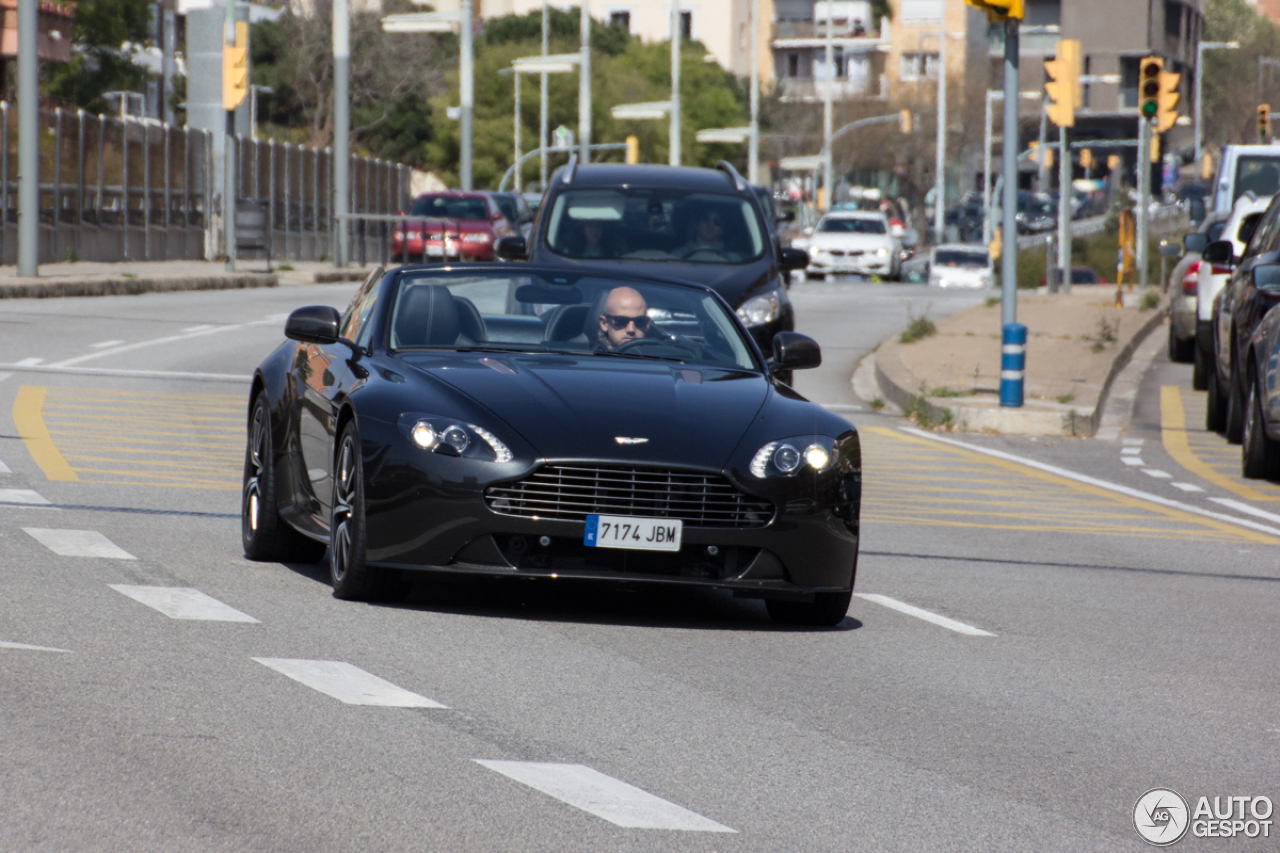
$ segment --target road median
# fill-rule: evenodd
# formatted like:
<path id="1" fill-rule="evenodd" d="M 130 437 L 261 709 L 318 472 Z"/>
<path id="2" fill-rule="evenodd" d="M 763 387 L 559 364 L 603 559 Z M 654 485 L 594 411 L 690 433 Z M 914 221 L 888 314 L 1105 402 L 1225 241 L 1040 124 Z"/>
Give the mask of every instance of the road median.
<path id="1" fill-rule="evenodd" d="M 1124 307 L 1115 308 L 1115 286 L 1074 287 L 1070 294 L 1018 293 L 1018 321 L 1029 327 L 1023 407 L 1000 407 L 1001 311 L 998 299 L 932 322 L 935 332 L 908 342 L 908 337 L 895 336 L 881 344 L 875 355 L 875 377 L 883 396 L 925 425 L 938 424 L 962 430 L 1015 434 L 1092 436 L 1097 429 L 1103 405 L 1115 377 L 1129 361 L 1139 343 L 1166 320 L 1166 306 L 1156 289 L 1125 296 Z M 915 323 L 916 330 L 929 324 Z"/>

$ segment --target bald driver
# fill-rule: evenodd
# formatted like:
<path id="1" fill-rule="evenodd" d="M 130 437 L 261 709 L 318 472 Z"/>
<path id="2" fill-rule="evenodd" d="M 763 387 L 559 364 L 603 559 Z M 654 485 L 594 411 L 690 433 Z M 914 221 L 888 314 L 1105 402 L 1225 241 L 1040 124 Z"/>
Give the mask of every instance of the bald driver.
<path id="1" fill-rule="evenodd" d="M 613 351 L 630 341 L 644 338 L 650 329 L 650 320 L 647 314 L 647 304 L 642 295 L 631 287 L 621 286 L 611 290 L 605 301 L 602 312 L 598 319 L 597 348 L 606 351 Z"/>

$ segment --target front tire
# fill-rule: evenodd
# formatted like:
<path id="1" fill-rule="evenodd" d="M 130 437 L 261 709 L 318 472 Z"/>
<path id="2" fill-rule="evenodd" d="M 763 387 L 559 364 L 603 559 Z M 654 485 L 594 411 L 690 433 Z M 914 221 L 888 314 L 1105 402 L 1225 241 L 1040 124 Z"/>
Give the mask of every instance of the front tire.
<path id="1" fill-rule="evenodd" d="M 1225 396 L 1221 391 L 1221 384 L 1215 364 L 1210 363 L 1207 382 L 1206 430 L 1220 434 L 1225 431 L 1226 423 L 1226 403 Z"/>
<path id="2" fill-rule="evenodd" d="M 275 492 L 275 477 L 270 410 L 265 392 L 255 399 L 249 424 L 242 494 L 242 545 L 246 558 L 256 561 L 315 564 L 321 560 L 325 551 L 325 545 L 307 537 L 292 528 L 279 515 Z"/>
<path id="3" fill-rule="evenodd" d="M 1194 337 L 1185 341 L 1179 340 L 1174 326 L 1171 321 L 1169 335 L 1169 354 L 1170 360 L 1176 363 L 1192 362 L 1196 343 Z"/>
<path id="4" fill-rule="evenodd" d="M 1233 359 L 1226 396 L 1227 400 L 1225 424 L 1225 435 L 1229 443 L 1239 444 L 1243 441 L 1244 421 L 1245 393 L 1237 365 L 1238 359 Z"/>
<path id="5" fill-rule="evenodd" d="M 393 570 L 368 565 L 366 559 L 366 535 L 363 466 L 357 429 L 353 420 L 347 424 L 342 432 L 336 457 L 330 527 L 330 578 L 335 597 L 345 600 L 378 601 L 394 599 L 402 593 L 400 573 Z"/>
<path id="6" fill-rule="evenodd" d="M 1276 479 L 1280 472 L 1280 443 L 1269 438 L 1266 433 L 1261 401 L 1256 381 L 1252 381 L 1249 386 L 1247 407 L 1243 438 L 1242 473 L 1244 477 L 1252 479 Z"/>
<path id="7" fill-rule="evenodd" d="M 1196 344 L 1194 351 L 1194 361 L 1192 382 L 1194 390 L 1203 391 L 1207 389 L 1208 378 L 1208 374 L 1211 368 L 1208 355 Z"/>
<path id="8" fill-rule="evenodd" d="M 767 610 L 772 620 L 777 624 L 825 627 L 831 627 L 839 624 L 845 617 L 851 602 L 852 590 L 841 592 L 818 592 L 813 603 L 769 599 L 765 601 Z"/>

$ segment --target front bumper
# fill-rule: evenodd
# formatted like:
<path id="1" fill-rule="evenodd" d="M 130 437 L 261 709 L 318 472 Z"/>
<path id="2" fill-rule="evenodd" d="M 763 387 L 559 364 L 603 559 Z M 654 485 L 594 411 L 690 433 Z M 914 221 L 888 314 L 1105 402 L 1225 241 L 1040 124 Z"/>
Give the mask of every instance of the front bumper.
<path id="1" fill-rule="evenodd" d="M 841 274 L 890 275 L 894 268 L 894 260 L 892 254 L 883 257 L 873 254 L 853 256 L 835 256 L 824 254 L 820 255 L 811 255 L 811 261 L 805 272 L 817 274 Z"/>
<path id="2" fill-rule="evenodd" d="M 409 262 L 424 259 L 428 262 L 437 261 L 457 261 L 463 259 L 492 262 L 495 258 L 493 242 L 460 241 L 452 239 L 438 240 L 424 240 L 411 234 L 407 240 L 396 234 L 391 239 L 391 254 L 393 262 L 399 259 L 407 249 Z"/>

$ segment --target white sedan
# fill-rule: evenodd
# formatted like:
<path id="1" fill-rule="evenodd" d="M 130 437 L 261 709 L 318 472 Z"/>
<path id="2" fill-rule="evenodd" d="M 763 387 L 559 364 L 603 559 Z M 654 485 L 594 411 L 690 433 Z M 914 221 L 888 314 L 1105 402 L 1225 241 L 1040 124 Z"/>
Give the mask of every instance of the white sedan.
<path id="1" fill-rule="evenodd" d="M 832 212 L 822 218 L 808 241 L 810 263 L 805 273 L 808 278 L 822 278 L 829 274 L 848 274 L 875 275 L 895 279 L 899 276 L 900 245 L 897 239 L 891 235 L 887 218 L 881 212 Z"/>
<path id="2" fill-rule="evenodd" d="M 943 244 L 933 247 L 929 261 L 929 285 L 939 287 L 961 287 L 984 288 L 993 286 L 993 265 L 987 248 L 981 245 L 961 244 Z"/>

